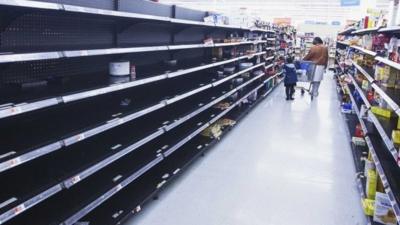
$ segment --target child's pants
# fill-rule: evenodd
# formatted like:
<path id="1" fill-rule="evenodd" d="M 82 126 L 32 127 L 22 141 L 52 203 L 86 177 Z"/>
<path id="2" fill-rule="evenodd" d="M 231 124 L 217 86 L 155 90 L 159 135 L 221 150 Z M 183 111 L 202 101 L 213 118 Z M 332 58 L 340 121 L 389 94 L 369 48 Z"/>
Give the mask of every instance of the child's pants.
<path id="1" fill-rule="evenodd" d="M 289 84 L 285 85 L 286 89 L 285 88 L 286 94 L 286 98 L 288 99 L 292 98 L 295 91 L 295 87 L 294 89 L 295 85 L 293 84 Z"/>

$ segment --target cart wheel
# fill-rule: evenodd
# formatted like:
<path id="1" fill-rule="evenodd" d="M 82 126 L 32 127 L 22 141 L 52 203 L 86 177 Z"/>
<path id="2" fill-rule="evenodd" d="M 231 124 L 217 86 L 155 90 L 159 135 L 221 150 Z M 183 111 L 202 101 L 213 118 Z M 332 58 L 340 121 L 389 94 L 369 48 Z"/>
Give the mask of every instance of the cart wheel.
<path id="1" fill-rule="evenodd" d="M 304 89 L 301 89 L 301 95 L 304 95 L 305 91 Z"/>

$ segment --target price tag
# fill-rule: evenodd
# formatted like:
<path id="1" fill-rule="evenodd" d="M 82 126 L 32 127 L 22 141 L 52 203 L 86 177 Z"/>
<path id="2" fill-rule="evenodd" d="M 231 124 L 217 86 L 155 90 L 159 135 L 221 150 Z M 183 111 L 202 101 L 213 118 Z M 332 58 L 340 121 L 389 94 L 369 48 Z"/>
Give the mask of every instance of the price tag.
<path id="1" fill-rule="evenodd" d="M 76 139 L 77 141 L 81 141 L 85 139 L 85 135 L 86 134 L 82 133 L 78 135 L 77 134 Z"/>
<path id="2" fill-rule="evenodd" d="M 118 191 L 122 189 L 122 185 L 120 184 L 116 186 L 116 191 Z"/>
<path id="3" fill-rule="evenodd" d="M 71 179 L 71 183 L 74 184 L 75 184 L 81 181 L 81 177 L 78 175 L 72 178 Z"/>
<path id="4" fill-rule="evenodd" d="M 22 112 L 22 111 L 21 107 L 12 107 L 10 111 L 11 111 L 12 114 L 18 114 Z"/>
<path id="5" fill-rule="evenodd" d="M 14 213 L 14 215 L 17 215 L 21 213 L 26 210 L 26 208 L 24 204 L 21 204 L 19 205 L 13 209 Z"/>
<path id="6" fill-rule="evenodd" d="M 119 118 L 121 119 L 118 119 L 118 125 L 120 125 L 124 123 L 125 122 L 123 118 Z"/>
<path id="7" fill-rule="evenodd" d="M 9 162 L 11 163 L 9 163 L 11 167 L 13 167 L 21 163 L 21 161 L 20 157 L 16 157 L 18 158 L 11 159 Z"/>

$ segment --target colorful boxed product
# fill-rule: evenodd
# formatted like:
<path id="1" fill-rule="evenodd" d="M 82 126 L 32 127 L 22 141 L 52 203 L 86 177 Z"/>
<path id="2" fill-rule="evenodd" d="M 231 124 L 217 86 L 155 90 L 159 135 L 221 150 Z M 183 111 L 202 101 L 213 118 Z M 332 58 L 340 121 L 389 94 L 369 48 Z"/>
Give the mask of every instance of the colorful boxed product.
<path id="1" fill-rule="evenodd" d="M 377 106 L 372 106 L 371 109 L 372 112 L 377 115 L 388 118 L 391 118 L 392 114 L 392 111 L 389 109 L 381 108 Z"/>
<path id="2" fill-rule="evenodd" d="M 387 225 L 395 225 L 397 224 L 396 217 L 393 210 L 391 205 L 390 200 L 387 195 L 388 194 L 377 192 L 376 195 L 375 203 L 374 208 L 373 221 Z"/>

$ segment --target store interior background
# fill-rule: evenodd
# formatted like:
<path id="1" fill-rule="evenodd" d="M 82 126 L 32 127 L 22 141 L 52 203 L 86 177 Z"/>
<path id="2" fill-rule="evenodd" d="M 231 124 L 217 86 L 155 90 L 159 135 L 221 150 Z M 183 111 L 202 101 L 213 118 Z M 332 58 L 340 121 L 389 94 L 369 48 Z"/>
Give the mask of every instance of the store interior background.
<path id="1" fill-rule="evenodd" d="M 383 10 L 388 10 L 389 6 L 390 0 L 285 0 L 283 1 L 269 0 L 180 0 L 158 0 L 162 3 L 171 4 L 199 10 L 218 12 L 230 17 L 231 23 L 243 23 L 246 19 L 249 23 L 255 19 L 258 18 L 264 21 L 282 21 L 289 19 L 290 24 L 296 27 L 298 32 L 303 33 L 313 32 L 319 35 L 323 38 L 329 38 L 335 41 L 338 31 L 343 30 L 346 25 L 362 18 L 369 14 Z M 310 20 L 310 14 L 313 19 L 314 20 Z"/>

